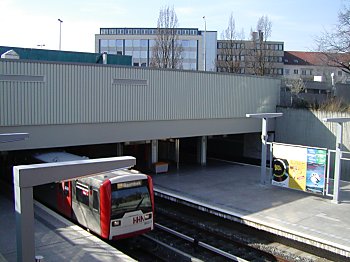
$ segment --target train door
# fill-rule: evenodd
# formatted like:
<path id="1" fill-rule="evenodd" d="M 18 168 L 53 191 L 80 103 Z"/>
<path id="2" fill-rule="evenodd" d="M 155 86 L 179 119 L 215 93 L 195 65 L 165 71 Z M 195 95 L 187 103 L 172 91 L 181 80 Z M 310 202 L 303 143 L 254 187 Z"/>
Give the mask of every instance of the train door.
<path id="1" fill-rule="evenodd" d="M 57 183 L 58 188 L 57 199 L 57 207 L 60 212 L 67 217 L 71 218 L 72 212 L 72 199 L 71 182 L 67 181 L 63 182 Z"/>

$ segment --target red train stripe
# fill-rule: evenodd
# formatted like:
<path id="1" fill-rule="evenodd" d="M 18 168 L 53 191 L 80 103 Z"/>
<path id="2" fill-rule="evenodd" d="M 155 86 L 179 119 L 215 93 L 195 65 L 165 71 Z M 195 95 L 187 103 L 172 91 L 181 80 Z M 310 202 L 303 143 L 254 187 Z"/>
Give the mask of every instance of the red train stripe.
<path id="1" fill-rule="evenodd" d="M 105 180 L 107 181 L 104 181 L 100 188 L 100 217 L 101 233 L 101 237 L 108 239 L 109 237 L 110 230 L 111 210 L 111 184 L 110 180 Z"/>

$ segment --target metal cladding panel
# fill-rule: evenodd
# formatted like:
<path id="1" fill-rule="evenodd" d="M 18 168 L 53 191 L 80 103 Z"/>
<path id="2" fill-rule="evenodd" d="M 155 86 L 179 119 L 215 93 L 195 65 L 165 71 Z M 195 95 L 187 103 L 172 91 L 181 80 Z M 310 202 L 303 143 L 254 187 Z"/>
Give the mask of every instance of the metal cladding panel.
<path id="1" fill-rule="evenodd" d="M 73 64 L 0 60 L 0 125 L 4 126 L 97 123 L 108 123 L 138 121 L 176 120 L 231 118 L 244 118 L 246 113 L 267 112 L 274 112 L 279 99 L 280 80 L 271 78 L 192 71 L 160 70 L 155 69 L 86 64 Z M 21 76 L 17 78 L 12 75 Z"/>

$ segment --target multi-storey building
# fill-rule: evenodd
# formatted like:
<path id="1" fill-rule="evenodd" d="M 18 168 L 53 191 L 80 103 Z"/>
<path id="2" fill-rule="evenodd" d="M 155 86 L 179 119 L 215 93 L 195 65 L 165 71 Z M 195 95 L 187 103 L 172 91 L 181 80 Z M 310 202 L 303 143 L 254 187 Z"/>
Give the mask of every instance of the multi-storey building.
<path id="1" fill-rule="evenodd" d="M 114 54 L 131 55 L 133 60 L 133 66 L 139 66 L 146 67 L 150 66 L 152 57 L 152 49 L 157 38 L 157 28 L 100 28 L 100 33 L 95 35 L 95 51 L 101 53 L 106 52 L 110 54 Z M 216 71 L 215 63 L 216 55 L 216 51 L 217 31 L 202 31 L 195 28 L 176 28 L 177 41 L 180 41 L 180 45 L 182 46 L 182 58 L 181 69 L 190 70 L 199 70 Z"/>
<path id="2" fill-rule="evenodd" d="M 253 36 L 253 40 L 218 40 L 217 43 L 217 63 L 216 61 L 217 72 L 226 72 L 257 75 L 266 75 L 283 76 L 283 70 L 284 42 L 276 41 L 266 41 L 259 37 L 255 39 Z"/>
<path id="3" fill-rule="evenodd" d="M 290 51 L 286 51 L 284 55 L 284 79 L 300 79 L 308 81 L 328 82 L 329 83 L 346 83 L 350 82 L 349 74 L 345 73 L 340 66 L 341 65 L 330 61 L 326 54 L 319 52 L 312 52 Z M 345 59 L 345 55 L 341 55 Z M 350 58 L 347 56 L 348 60 Z"/>

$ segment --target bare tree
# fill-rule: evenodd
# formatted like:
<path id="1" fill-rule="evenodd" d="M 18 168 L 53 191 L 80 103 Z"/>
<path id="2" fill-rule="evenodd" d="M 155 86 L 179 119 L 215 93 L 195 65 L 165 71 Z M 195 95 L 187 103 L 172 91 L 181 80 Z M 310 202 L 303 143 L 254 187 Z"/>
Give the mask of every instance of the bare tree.
<path id="1" fill-rule="evenodd" d="M 350 53 L 349 55 L 350 49 L 350 6 L 344 6 L 343 10 L 339 11 L 338 16 L 338 22 L 331 32 L 325 31 L 316 41 L 318 46 L 318 50 L 324 53 L 327 58 L 327 65 L 336 66 L 342 68 L 344 72 L 350 74 Z"/>
<path id="2" fill-rule="evenodd" d="M 251 30 L 252 40 L 252 45 L 250 49 L 249 59 L 248 63 L 252 74 L 259 75 L 273 75 L 275 72 L 272 71 L 272 66 L 275 61 L 276 57 L 275 48 L 271 45 L 267 43 L 270 36 L 272 32 L 272 23 L 268 17 L 269 16 L 261 16 L 257 22 L 256 31 Z"/>
<path id="3" fill-rule="evenodd" d="M 290 92 L 291 96 L 290 97 L 291 100 L 290 101 L 291 106 L 293 106 L 293 98 L 300 99 L 299 96 L 299 94 L 305 91 L 305 85 L 303 80 L 301 79 L 286 79 L 285 81 L 285 85 Z"/>
<path id="4" fill-rule="evenodd" d="M 231 13 L 228 24 L 228 27 L 223 31 L 221 36 L 224 41 L 219 41 L 218 57 L 217 62 L 217 68 L 225 68 L 225 71 L 235 73 L 240 73 L 244 72 L 244 51 L 245 47 L 244 42 L 244 33 L 243 28 L 239 33 L 236 28 L 235 20 L 232 13 Z"/>
<path id="5" fill-rule="evenodd" d="M 153 67 L 162 68 L 182 68 L 182 55 L 183 49 L 181 43 L 178 39 L 177 31 L 178 23 L 178 19 L 173 7 L 165 7 L 160 9 L 157 25 L 157 35 L 152 50 L 151 63 L 149 64 Z"/>

